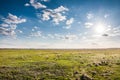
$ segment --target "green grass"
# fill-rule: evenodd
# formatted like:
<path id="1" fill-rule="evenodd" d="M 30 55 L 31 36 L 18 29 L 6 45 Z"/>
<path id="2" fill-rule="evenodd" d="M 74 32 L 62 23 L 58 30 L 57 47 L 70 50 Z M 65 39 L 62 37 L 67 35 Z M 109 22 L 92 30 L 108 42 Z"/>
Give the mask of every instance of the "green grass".
<path id="1" fill-rule="evenodd" d="M 98 50 L 100 49 L 88 50 L 90 49 L 86 50 L 21 50 L 5 49 L 1 49 L 0 52 L 0 80 L 89 80 L 87 79 L 80 78 L 83 76 L 81 75 L 84 75 L 90 79 L 97 80 L 120 80 L 120 49 L 104 49 Z"/>

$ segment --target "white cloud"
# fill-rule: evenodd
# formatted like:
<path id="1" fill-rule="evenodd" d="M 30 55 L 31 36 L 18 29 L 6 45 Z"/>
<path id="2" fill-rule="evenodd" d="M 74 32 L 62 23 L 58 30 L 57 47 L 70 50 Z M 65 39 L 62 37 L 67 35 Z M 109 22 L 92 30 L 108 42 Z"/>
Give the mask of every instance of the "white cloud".
<path id="1" fill-rule="evenodd" d="M 55 9 L 47 9 L 43 10 L 42 19 L 43 21 L 47 20 L 46 21 L 51 19 L 55 24 L 58 24 L 63 21 L 66 20 L 66 16 L 65 16 L 61 13 L 65 13 L 63 12 L 68 11 L 68 8 L 66 8 L 62 6 L 59 7 Z"/>
<path id="2" fill-rule="evenodd" d="M 36 9 L 42 8 L 46 8 L 46 6 L 38 2 L 36 3 L 32 3 L 31 5 Z"/>
<path id="3" fill-rule="evenodd" d="M 104 17 L 105 18 L 109 17 L 109 14 L 105 14 Z"/>
<path id="4" fill-rule="evenodd" d="M 47 36 L 48 39 L 52 38 L 50 39 L 57 39 L 61 41 L 61 40 L 66 41 L 70 41 L 70 42 L 74 40 L 76 40 L 80 37 L 78 35 L 72 34 L 67 33 L 69 34 L 60 34 L 54 33 L 56 34 L 47 34 L 46 38 Z"/>
<path id="5" fill-rule="evenodd" d="M 42 4 L 36 0 L 30 0 L 30 2 L 25 4 L 25 6 L 30 6 L 30 5 L 34 7 L 35 9 L 46 8 L 48 7 Z M 30 3 L 30 4 L 29 5 L 29 3 Z"/>
<path id="6" fill-rule="evenodd" d="M 26 19 L 22 19 L 16 16 L 17 15 L 11 15 L 13 14 L 9 13 L 7 18 L 5 20 L 4 18 L 4 23 L 9 24 L 17 24 L 21 23 L 26 22 Z"/>
<path id="7" fill-rule="evenodd" d="M 109 36 L 120 36 L 120 27 L 115 27 L 113 28 L 112 28 L 108 31 L 107 32 Z"/>
<path id="8" fill-rule="evenodd" d="M 25 6 L 30 6 L 30 4 L 28 3 L 26 3 Z"/>
<path id="9" fill-rule="evenodd" d="M 51 0 L 42 0 L 40 1 L 48 2 Z"/>
<path id="10" fill-rule="evenodd" d="M 39 13 L 38 11 L 37 16 L 38 17 L 44 21 L 46 21 L 50 20 L 57 25 L 61 22 L 65 21 L 66 20 L 67 20 L 66 16 L 64 15 L 66 11 L 69 11 L 69 9 L 63 6 L 59 6 L 58 8 L 52 9 L 47 9 L 46 10 L 47 6 L 42 4 L 36 0 L 30 0 L 30 2 L 29 2 L 31 6 L 32 6 L 36 9 L 44 8 L 42 11 L 41 9 L 42 13 L 41 12 Z M 42 0 L 41 1 L 47 2 L 50 0 Z M 29 6 L 28 2 L 27 4 L 26 2 L 25 6 Z M 69 24 L 69 22 L 66 23 Z M 72 18 L 72 20 L 73 20 L 73 19 Z"/>
<path id="11" fill-rule="evenodd" d="M 87 22 L 84 24 L 86 28 L 89 28 L 93 26 L 93 23 L 89 22 Z"/>
<path id="12" fill-rule="evenodd" d="M 92 19 L 94 17 L 92 13 L 88 13 L 87 15 L 87 19 Z"/>
<path id="13" fill-rule="evenodd" d="M 42 36 L 41 31 L 36 31 L 38 32 L 33 32 L 29 35 L 32 37 L 41 37 Z"/>
<path id="14" fill-rule="evenodd" d="M 35 31 L 35 29 L 32 29 L 32 31 Z"/>
<path id="15" fill-rule="evenodd" d="M 0 27 L 0 34 L 4 35 L 8 35 L 9 34 L 9 30 L 3 27 Z"/>
<path id="16" fill-rule="evenodd" d="M 16 36 L 15 29 L 16 31 L 17 24 L 19 24 L 27 21 L 25 20 L 27 19 L 22 19 L 18 17 L 15 15 L 13 15 L 9 13 L 6 19 L 5 17 L 3 20 L 3 22 L 0 26 L 0 34 L 10 36 Z"/>
<path id="17" fill-rule="evenodd" d="M 46 35 L 50 38 L 54 39 L 56 37 L 54 35 L 50 34 Z"/>
<path id="18" fill-rule="evenodd" d="M 60 13 L 56 13 L 56 14 L 50 16 L 54 19 L 52 20 L 55 24 L 59 24 L 59 22 L 66 20 L 66 16 L 64 16 Z"/>
<path id="19" fill-rule="evenodd" d="M 71 41 L 70 42 L 74 40 L 77 40 L 78 38 L 78 36 L 73 34 L 68 34 L 64 35 L 60 34 L 55 34 L 51 36 L 54 36 L 55 39 L 63 40 L 67 41 Z"/>
<path id="20" fill-rule="evenodd" d="M 64 14 L 64 12 L 69 10 L 69 9 L 63 6 L 61 6 L 55 9 L 54 10 L 55 13 L 63 12 Z"/>
<path id="21" fill-rule="evenodd" d="M 35 25 L 32 29 L 32 31 L 38 30 L 38 27 L 36 26 Z"/>
<path id="22" fill-rule="evenodd" d="M 64 29 L 70 29 L 71 28 L 71 24 L 70 26 L 63 26 Z"/>
<path id="23" fill-rule="evenodd" d="M 45 20 L 43 21 L 48 20 L 49 20 L 51 15 L 51 12 L 47 10 L 44 10 L 42 16 L 42 20 Z"/>
<path id="24" fill-rule="evenodd" d="M 34 26 L 34 29 L 38 29 L 38 27 L 36 26 Z"/>
<path id="25" fill-rule="evenodd" d="M 79 24 L 81 24 L 80 20 L 78 23 Z"/>
<path id="26" fill-rule="evenodd" d="M 71 40 L 69 41 L 74 40 L 78 39 L 78 36 L 77 35 L 68 34 L 67 36 L 66 34 L 63 38 L 63 39 L 67 40 Z"/>
<path id="27" fill-rule="evenodd" d="M 66 25 L 69 26 L 74 22 L 74 18 L 70 18 L 70 19 L 66 21 Z"/>
<path id="28" fill-rule="evenodd" d="M 2 35 L 4 35 L 7 36 L 5 35 L 15 37 L 15 33 L 16 34 L 14 30 L 15 29 L 8 29 L 0 27 L 0 34 Z"/>
<path id="29" fill-rule="evenodd" d="M 71 28 L 71 24 L 74 22 L 74 18 L 69 18 L 71 19 L 66 20 L 66 26 L 65 26 L 62 28 L 69 29 Z"/>
<path id="30" fill-rule="evenodd" d="M 23 33 L 23 31 L 19 30 L 16 31 L 19 33 Z"/>
<path id="31" fill-rule="evenodd" d="M 3 24 L 0 24 L 0 26 L 4 27 L 8 27 L 9 25 L 5 23 L 1 23 Z"/>

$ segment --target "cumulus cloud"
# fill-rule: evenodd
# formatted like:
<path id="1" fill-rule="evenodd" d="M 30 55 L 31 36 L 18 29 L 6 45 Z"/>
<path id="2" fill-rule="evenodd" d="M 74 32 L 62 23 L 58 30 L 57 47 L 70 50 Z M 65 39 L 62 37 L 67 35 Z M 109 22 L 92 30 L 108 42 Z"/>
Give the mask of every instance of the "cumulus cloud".
<path id="1" fill-rule="evenodd" d="M 47 9 L 43 10 L 42 19 L 43 21 L 47 20 L 46 21 L 51 19 L 55 24 L 59 24 L 59 22 L 66 20 L 66 16 L 63 15 L 64 12 L 69 10 L 67 9 L 69 8 L 66 8 L 62 6 L 59 7 L 55 9 Z"/>
<path id="2" fill-rule="evenodd" d="M 109 17 L 109 14 L 105 14 L 104 17 L 105 18 Z"/>
<path id="3" fill-rule="evenodd" d="M 41 37 L 42 36 L 41 31 L 35 31 L 37 32 L 33 32 L 29 35 L 32 37 Z"/>
<path id="4" fill-rule="evenodd" d="M 57 8 L 53 9 L 48 9 L 47 6 L 42 4 L 36 0 L 30 0 L 29 4 L 27 3 L 26 2 L 25 6 L 29 6 L 30 5 L 34 7 L 36 9 L 44 8 L 40 11 L 38 11 L 37 16 L 37 18 L 38 16 L 41 20 L 46 21 L 50 20 L 57 25 L 61 22 L 65 21 L 66 20 L 67 20 L 67 16 L 64 15 L 66 11 L 69 11 L 69 9 L 63 6 L 62 5 Z M 67 26 L 68 25 L 72 23 L 73 22 L 73 18 L 71 18 L 71 19 L 67 21 Z M 50 0 L 42 0 L 41 1 L 47 2 Z"/>
<path id="5" fill-rule="evenodd" d="M 38 29 L 38 27 L 36 26 L 34 26 L 34 29 Z"/>
<path id="6" fill-rule="evenodd" d="M 50 16 L 54 19 L 52 20 L 55 24 L 59 24 L 59 22 L 66 20 L 66 16 L 64 16 L 60 13 L 56 13 L 56 14 Z"/>
<path id="7" fill-rule="evenodd" d="M 4 27 L 8 27 L 9 25 L 5 23 L 1 23 L 3 24 L 0 24 L 0 26 Z"/>
<path id="8" fill-rule="evenodd" d="M 35 25 L 32 29 L 32 31 L 38 30 L 38 27 L 36 26 Z"/>
<path id="9" fill-rule="evenodd" d="M 50 34 L 46 35 L 50 38 L 54 39 L 56 37 L 54 35 Z"/>
<path id="10" fill-rule="evenodd" d="M 30 4 L 28 3 L 26 3 L 25 6 L 30 6 Z"/>
<path id="11" fill-rule="evenodd" d="M 89 22 L 84 23 L 85 27 L 88 28 L 92 27 L 93 25 L 93 23 Z"/>
<path id="12" fill-rule="evenodd" d="M 79 24 L 81 24 L 80 20 L 78 23 Z"/>
<path id="13" fill-rule="evenodd" d="M 69 10 L 69 9 L 63 6 L 61 6 L 55 9 L 54 10 L 55 13 L 63 12 L 64 14 L 64 12 Z"/>
<path id="14" fill-rule="evenodd" d="M 30 2 L 25 4 L 25 6 L 30 6 L 30 5 L 36 9 L 46 8 L 48 7 L 42 4 L 36 0 L 30 0 Z"/>
<path id="15" fill-rule="evenodd" d="M 15 34 L 16 34 L 14 30 L 17 28 L 13 29 L 11 28 L 7 29 L 2 27 L 0 27 L 0 34 L 3 35 L 7 36 L 5 35 L 10 36 L 15 36 Z"/>
<path id="16" fill-rule="evenodd" d="M 47 10 L 44 10 L 42 16 L 42 20 L 45 21 L 45 20 L 49 20 L 51 15 L 51 11 Z"/>
<path id="17" fill-rule="evenodd" d="M 0 24 L 0 34 L 10 36 L 14 36 L 16 34 L 15 31 L 18 23 L 19 24 L 27 21 L 25 20 L 27 19 L 22 19 L 18 17 L 17 16 L 10 13 L 9 13 L 6 19 L 5 17 L 3 20 L 3 22 L 4 23 Z"/>
<path id="18" fill-rule="evenodd" d="M 73 22 L 74 22 L 74 18 L 69 18 L 71 19 L 66 20 L 66 26 L 65 26 L 62 28 L 69 29 L 70 29 Z"/>
<path id="19" fill-rule="evenodd" d="M 78 39 L 78 36 L 77 35 L 68 34 L 67 36 L 66 34 L 63 38 L 63 39 L 67 40 L 71 40 L 69 41 L 74 40 Z"/>
<path id="20" fill-rule="evenodd" d="M 70 18 L 70 19 L 66 21 L 66 25 L 69 26 L 74 22 L 74 18 Z"/>
<path id="21" fill-rule="evenodd" d="M 63 26 L 64 29 L 70 29 L 71 28 L 71 24 L 70 26 Z"/>
<path id="22" fill-rule="evenodd" d="M 107 32 L 109 36 L 120 36 L 120 27 L 115 27 L 113 28 L 112 28 L 108 31 Z"/>
<path id="23" fill-rule="evenodd" d="M 61 40 L 72 41 L 78 39 L 78 36 L 73 34 L 68 34 L 64 35 L 60 34 L 48 34 L 48 38 L 57 39 Z"/>
<path id="24" fill-rule="evenodd" d="M 92 19 L 94 17 L 92 13 L 88 13 L 87 15 L 87 19 Z"/>
<path id="25" fill-rule="evenodd" d="M 39 27 L 35 26 L 31 29 L 31 31 L 28 36 L 27 38 L 34 38 L 32 37 L 43 38 L 41 39 L 45 38 L 44 39 L 47 37 L 43 35 L 42 32 Z"/>
<path id="26" fill-rule="evenodd" d="M 48 2 L 51 0 L 42 0 L 40 1 Z"/>
<path id="27" fill-rule="evenodd" d="M 17 15 L 11 15 L 13 14 L 9 13 L 7 18 L 5 20 L 4 18 L 4 23 L 9 24 L 17 24 L 21 23 L 26 22 L 26 19 L 22 19 L 16 16 Z"/>
<path id="28" fill-rule="evenodd" d="M 23 33 L 23 31 L 19 30 L 16 31 L 19 33 Z"/>

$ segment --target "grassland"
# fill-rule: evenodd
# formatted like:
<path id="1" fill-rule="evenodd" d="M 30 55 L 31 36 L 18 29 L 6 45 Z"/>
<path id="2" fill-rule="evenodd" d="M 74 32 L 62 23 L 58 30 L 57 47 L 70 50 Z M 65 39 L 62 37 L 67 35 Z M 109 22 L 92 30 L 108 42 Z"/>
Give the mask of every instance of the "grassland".
<path id="1" fill-rule="evenodd" d="M 1 49 L 0 52 L 0 80 L 120 80 L 120 49 L 106 49 L 98 50 L 100 49 L 88 50 L 90 49 L 86 50 L 23 50 L 5 49 Z"/>

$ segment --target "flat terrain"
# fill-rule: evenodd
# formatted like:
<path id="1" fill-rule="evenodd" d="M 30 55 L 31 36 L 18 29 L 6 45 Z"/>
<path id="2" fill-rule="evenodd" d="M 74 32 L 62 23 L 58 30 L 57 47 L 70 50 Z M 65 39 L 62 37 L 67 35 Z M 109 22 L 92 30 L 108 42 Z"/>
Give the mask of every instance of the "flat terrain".
<path id="1" fill-rule="evenodd" d="M 0 52 L 0 80 L 120 80 L 120 49 L 100 49 L 102 50 L 97 49 L 91 50 L 93 49 L 83 50 L 23 50 L 5 49 L 1 49 Z"/>

